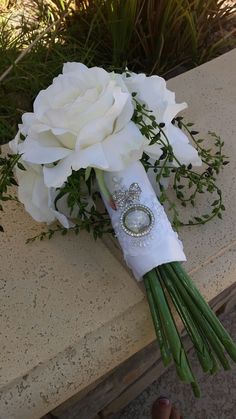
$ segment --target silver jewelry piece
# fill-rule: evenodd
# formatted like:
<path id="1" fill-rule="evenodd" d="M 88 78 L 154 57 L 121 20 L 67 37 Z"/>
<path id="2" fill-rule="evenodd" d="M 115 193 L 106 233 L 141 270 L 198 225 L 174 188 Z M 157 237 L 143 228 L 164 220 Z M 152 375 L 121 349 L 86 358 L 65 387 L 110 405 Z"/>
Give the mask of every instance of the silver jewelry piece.
<path id="1" fill-rule="evenodd" d="M 128 205 L 132 203 L 132 202 L 139 201 L 140 196 L 142 191 L 138 183 L 132 183 L 127 191 L 124 186 L 122 186 L 112 194 L 112 197 L 118 209 L 119 208 L 123 208 Z"/>
<path id="2" fill-rule="evenodd" d="M 125 208 L 120 217 L 121 226 L 125 233 L 133 237 L 142 237 L 150 233 L 150 232 L 153 227 L 155 219 L 152 211 L 147 206 L 140 204 L 132 204 Z"/>
<path id="3" fill-rule="evenodd" d="M 115 190 L 112 196 L 117 208 L 122 210 L 120 218 L 120 223 L 123 231 L 130 236 L 134 238 L 140 238 L 149 234 L 154 225 L 155 219 L 153 212 L 146 206 L 140 203 L 141 188 L 137 182 L 132 183 L 128 189 L 121 185 L 122 179 L 114 179 L 114 183 L 118 184 L 120 189 Z"/>

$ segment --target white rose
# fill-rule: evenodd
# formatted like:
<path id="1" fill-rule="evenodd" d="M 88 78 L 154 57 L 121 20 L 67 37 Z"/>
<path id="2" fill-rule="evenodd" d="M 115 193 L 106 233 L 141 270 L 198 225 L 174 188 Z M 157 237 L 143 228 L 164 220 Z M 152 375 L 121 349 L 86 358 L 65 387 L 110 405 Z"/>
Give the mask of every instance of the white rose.
<path id="1" fill-rule="evenodd" d="M 66 180 L 73 170 L 89 167 L 99 168 L 108 171 L 119 171 L 142 157 L 144 140 L 138 128 L 131 120 L 133 112 L 132 98 L 121 78 L 100 68 L 95 67 L 89 68 L 79 63 L 66 63 L 63 68 L 63 73 L 54 79 L 52 85 L 39 93 L 34 103 L 34 112 L 24 114 L 22 118 L 23 123 L 19 128 L 21 133 L 26 136 L 24 142 L 18 145 L 18 152 L 22 154 L 23 161 L 35 164 L 44 164 L 43 172 L 46 186 L 51 187 L 60 187 Z"/>
<path id="2" fill-rule="evenodd" d="M 57 219 L 66 229 L 73 225 L 67 218 L 67 216 L 55 208 L 54 202 L 57 192 L 54 188 L 47 188 L 44 183 L 43 172 L 42 166 L 38 165 L 27 165 L 23 162 L 26 170 L 15 169 L 18 182 L 18 198 L 23 203 L 26 210 L 32 217 L 34 219 L 39 222 L 45 222 L 49 224 Z M 64 204 L 65 203 L 61 203 L 60 210 Z"/>
<path id="3" fill-rule="evenodd" d="M 137 93 L 136 99 L 140 104 L 145 104 L 148 110 L 151 110 L 156 119 L 157 123 L 165 123 L 163 130 L 165 133 L 176 157 L 177 157 L 181 164 L 192 164 L 199 167 L 202 163 L 196 149 L 190 144 L 187 136 L 178 128 L 174 126 L 171 122 L 173 119 L 179 112 L 187 107 L 186 103 L 177 104 L 175 101 L 175 93 L 167 89 L 165 80 L 157 75 L 148 77 L 145 74 L 125 73 L 123 75 L 123 79 L 130 93 Z M 148 141 L 146 141 L 146 145 L 143 150 L 151 157 L 155 159 L 159 159 L 163 152 L 160 144 L 148 145 Z M 164 134 L 160 138 L 167 144 Z M 148 125 L 150 122 L 148 119 L 147 121 Z"/>

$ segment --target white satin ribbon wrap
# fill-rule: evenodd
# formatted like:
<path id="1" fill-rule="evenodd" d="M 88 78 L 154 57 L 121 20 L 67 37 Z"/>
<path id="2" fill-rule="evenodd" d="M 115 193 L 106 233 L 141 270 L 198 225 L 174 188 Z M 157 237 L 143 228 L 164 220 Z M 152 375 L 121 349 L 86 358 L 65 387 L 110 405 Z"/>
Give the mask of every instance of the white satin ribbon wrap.
<path id="1" fill-rule="evenodd" d="M 144 205 L 151 209 L 155 218 L 154 226 L 149 234 L 141 238 L 132 237 L 123 231 L 120 221 L 121 209 L 113 210 L 105 199 L 104 200 L 107 210 L 111 218 L 112 224 L 124 254 L 124 258 L 127 264 L 132 270 L 134 275 L 137 280 L 141 280 L 143 275 L 159 265 L 173 261 L 185 261 L 186 259 L 183 249 L 182 241 L 181 243 L 176 232 L 174 232 L 162 206 L 159 202 L 141 162 L 137 162 L 120 172 L 105 172 L 104 175 L 105 182 L 111 195 L 115 190 L 119 189 L 113 179 L 122 178 L 122 185 L 129 189 L 130 185 L 134 182 L 138 183 L 142 191 L 140 198 L 139 203 Z"/>

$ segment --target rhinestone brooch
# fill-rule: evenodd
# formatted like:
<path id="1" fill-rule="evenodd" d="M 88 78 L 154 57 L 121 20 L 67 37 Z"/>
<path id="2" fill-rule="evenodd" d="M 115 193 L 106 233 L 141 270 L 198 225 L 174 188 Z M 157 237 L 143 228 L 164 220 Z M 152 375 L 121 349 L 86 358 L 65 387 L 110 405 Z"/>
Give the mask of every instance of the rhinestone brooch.
<path id="1" fill-rule="evenodd" d="M 119 189 L 115 190 L 112 197 L 118 209 L 122 210 L 120 218 L 120 223 L 123 231 L 130 236 L 139 238 L 145 236 L 149 234 L 154 225 L 155 219 L 153 212 L 146 206 L 140 203 L 140 196 L 142 191 L 138 183 L 132 183 L 128 189 L 121 185 L 121 179 L 113 182 L 119 184 Z"/>
<path id="2" fill-rule="evenodd" d="M 142 237 L 150 233 L 150 232 L 153 227 L 155 219 L 153 213 L 147 206 L 140 204 L 133 204 L 125 208 L 121 215 L 120 220 L 121 225 L 123 230 L 129 235 L 133 237 Z"/>

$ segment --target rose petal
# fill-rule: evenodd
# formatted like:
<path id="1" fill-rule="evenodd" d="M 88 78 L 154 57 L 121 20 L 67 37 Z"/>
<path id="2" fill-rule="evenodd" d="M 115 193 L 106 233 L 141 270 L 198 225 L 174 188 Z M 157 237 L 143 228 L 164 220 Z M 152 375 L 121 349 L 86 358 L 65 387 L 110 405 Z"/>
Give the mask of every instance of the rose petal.
<path id="1" fill-rule="evenodd" d="M 18 152 L 19 145 L 20 139 L 20 130 L 19 130 L 16 135 L 15 138 L 8 143 L 10 148 L 13 152 L 13 153 L 17 154 Z"/>
<path id="2" fill-rule="evenodd" d="M 107 138 L 102 144 L 103 150 L 109 165 L 106 170 L 111 171 L 119 171 L 124 169 L 125 167 L 141 158 L 143 150 L 144 139 L 136 125 L 132 121 L 121 130 L 117 133 Z"/>
<path id="3" fill-rule="evenodd" d="M 59 162 L 56 166 L 52 167 L 43 167 L 45 184 L 49 187 L 60 187 L 72 173 L 72 169 L 74 170 L 78 170 L 81 168 L 85 168 L 89 166 L 106 170 L 108 168 L 108 164 L 103 151 L 101 144 L 96 144 L 83 150 L 79 150 L 78 152 L 71 153 L 70 155 Z"/>
<path id="4" fill-rule="evenodd" d="M 158 144 L 154 144 L 152 145 L 146 145 L 144 149 L 145 153 L 149 155 L 148 156 L 152 157 L 154 160 L 158 160 L 161 156 L 163 154 L 162 145 Z"/>
<path id="5" fill-rule="evenodd" d="M 113 92 L 114 102 L 108 112 L 105 112 L 103 116 L 96 118 L 90 123 L 84 126 L 80 131 L 78 137 L 77 143 L 83 145 L 87 145 L 94 144 L 95 138 L 97 143 L 102 141 L 112 133 L 115 129 L 115 124 L 117 120 L 119 130 L 122 127 L 121 120 L 118 119 L 121 113 L 124 115 L 122 112 L 126 107 L 128 114 L 131 119 L 132 113 L 126 106 L 128 100 L 129 102 L 129 95 L 121 91 L 120 87 L 114 87 Z M 124 123 L 128 123 L 127 122 L 125 117 Z"/>
<path id="6" fill-rule="evenodd" d="M 166 82 L 164 79 L 158 76 L 154 76 L 148 77 L 144 74 L 140 74 L 130 73 L 130 77 L 127 77 L 127 73 L 123 73 L 123 78 L 125 82 L 130 93 L 136 92 L 137 94 L 136 99 L 142 103 L 145 103 L 148 109 L 152 111 L 158 122 L 170 123 L 177 113 L 187 107 L 187 103 L 176 104 L 175 99 L 175 93 L 167 89 Z"/>
<path id="7" fill-rule="evenodd" d="M 169 124 L 178 113 L 188 107 L 187 103 L 184 102 L 180 104 L 169 104 L 166 108 L 163 113 L 162 120 L 161 122 L 164 122 L 165 124 Z"/>
<path id="8" fill-rule="evenodd" d="M 195 166 L 201 166 L 202 164 L 201 158 L 199 156 L 197 151 L 189 142 L 189 140 L 187 136 L 180 129 L 176 127 L 172 124 L 170 124 L 167 128 L 166 133 L 170 143 L 173 148 L 173 151 L 176 157 L 180 162 L 182 164 L 189 165 L 190 163 Z"/>
<path id="9" fill-rule="evenodd" d="M 48 206 L 48 190 L 45 186 L 43 182 L 43 178 L 39 171 L 40 167 L 37 166 L 36 169 L 30 166 L 24 171 L 17 169 L 17 176 L 19 185 L 18 190 L 18 195 L 19 199 L 24 205 L 26 210 L 36 221 L 41 222 L 45 222 L 50 223 L 55 220 L 55 215 L 51 211 Z"/>
<path id="10" fill-rule="evenodd" d="M 22 157 L 24 161 L 31 163 L 38 164 L 47 164 L 55 162 L 64 158 L 71 154 L 71 150 L 63 147 L 44 147 L 40 145 L 41 144 L 35 141 L 31 141 L 30 143 L 26 143 L 24 142 L 20 151 L 24 154 L 23 155 Z"/>

